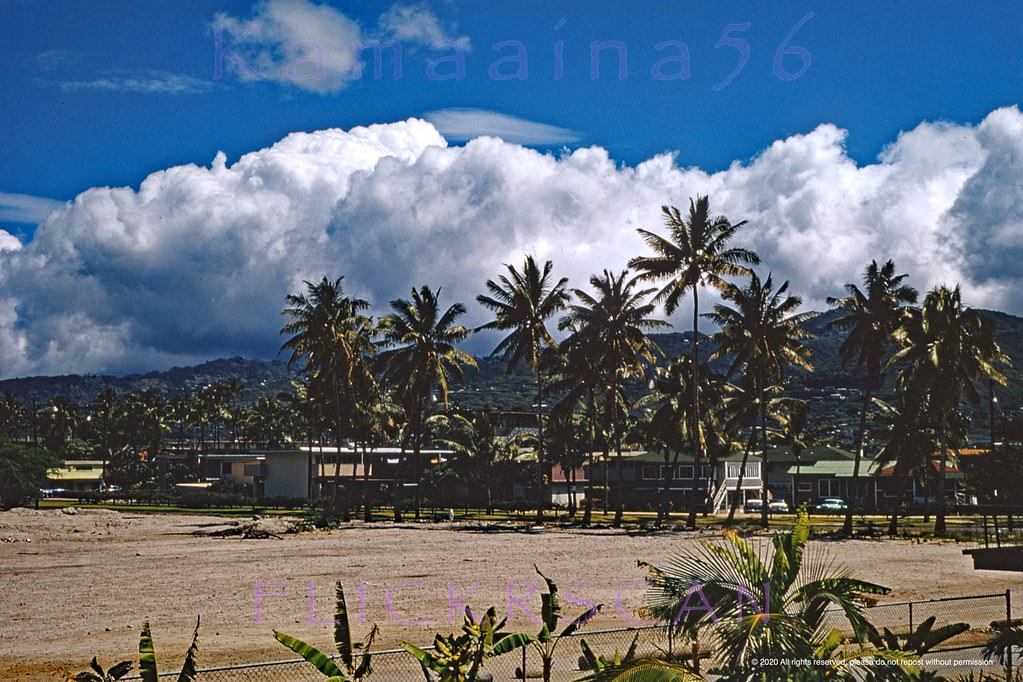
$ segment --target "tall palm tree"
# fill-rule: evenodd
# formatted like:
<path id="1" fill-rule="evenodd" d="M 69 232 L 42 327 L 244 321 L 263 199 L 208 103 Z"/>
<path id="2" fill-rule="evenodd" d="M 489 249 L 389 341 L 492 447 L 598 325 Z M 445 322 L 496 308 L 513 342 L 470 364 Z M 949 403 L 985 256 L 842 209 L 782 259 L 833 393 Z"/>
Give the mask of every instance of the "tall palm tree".
<path id="1" fill-rule="evenodd" d="M 844 362 L 854 361 L 866 374 L 858 426 L 853 446 L 854 466 L 852 482 L 853 498 L 848 505 L 842 531 L 844 535 L 851 535 L 853 512 L 863 503 L 859 485 L 860 467 L 864 446 L 867 413 L 874 393 L 880 388 L 886 360 L 893 345 L 893 334 L 904 319 L 909 307 L 917 301 L 917 290 L 903 283 L 907 274 L 896 275 L 894 263 L 889 259 L 880 267 L 875 259 L 866 268 L 863 274 L 864 291 L 851 282 L 845 285 L 847 296 L 843 298 L 828 297 L 827 302 L 845 313 L 831 322 L 830 326 L 849 331 L 840 348 L 840 353 Z"/>
<path id="2" fill-rule="evenodd" d="M 698 464 L 702 457 L 701 444 L 696 436 L 699 432 L 700 404 L 698 392 L 699 380 L 699 291 L 705 285 L 723 292 L 728 285 L 724 277 L 746 277 L 753 273 L 747 266 L 760 263 L 759 256 L 752 250 L 727 246 L 729 242 L 746 222 L 731 223 L 725 216 L 711 216 L 709 196 L 699 196 L 691 200 L 688 216 L 683 216 L 678 208 L 671 206 L 661 206 L 669 234 L 667 238 L 644 229 L 637 230 L 655 255 L 632 258 L 628 264 L 639 271 L 642 279 L 650 281 L 669 280 L 656 295 L 655 302 L 664 304 L 667 315 L 674 313 L 686 293 L 691 291 L 693 302 L 693 324 L 691 348 L 692 367 L 696 373 L 692 382 L 692 408 L 689 412 L 694 461 Z"/>
<path id="3" fill-rule="evenodd" d="M 531 255 L 526 257 L 521 272 L 512 265 L 505 264 L 507 272 L 496 280 L 488 280 L 486 286 L 488 293 L 477 296 L 477 301 L 495 314 L 494 319 L 477 329 L 491 329 L 509 332 L 492 351 L 492 355 L 500 355 L 509 373 L 523 363 L 533 370 L 536 384 L 536 413 L 538 433 L 538 468 L 537 523 L 542 523 L 546 505 L 544 485 L 545 468 L 543 431 L 544 372 L 541 360 L 545 350 L 556 347 L 555 341 L 547 327 L 547 321 L 569 304 L 568 279 L 563 277 L 554 282 L 552 274 L 554 264 L 548 259 L 542 269 Z"/>
<path id="4" fill-rule="evenodd" d="M 646 330 L 667 327 L 669 323 L 648 317 L 655 309 L 655 304 L 645 302 L 654 289 L 636 290 L 639 277 L 630 277 L 627 269 L 616 276 L 605 269 L 602 276 L 592 275 L 589 281 L 596 295 L 577 289 L 573 292 L 580 302 L 570 306 L 566 318 L 577 330 L 574 334 L 585 347 L 597 350 L 600 354 L 595 363 L 603 380 L 608 403 L 611 407 L 609 427 L 616 451 L 618 482 L 616 500 L 615 526 L 621 526 L 623 512 L 622 417 L 627 416 L 629 409 L 618 410 L 625 380 L 644 378 L 647 365 L 653 365 L 658 348 L 646 335 Z"/>
<path id="5" fill-rule="evenodd" d="M 433 391 L 438 390 L 443 405 L 447 407 L 449 386 L 452 380 L 463 381 L 463 366 L 477 367 L 475 359 L 455 346 L 471 336 L 473 331 L 455 321 L 467 311 L 462 303 L 455 303 L 442 312 L 439 301 L 440 289 L 435 292 L 426 285 L 417 290 L 412 288 L 411 299 L 395 299 L 390 302 L 391 313 L 381 318 L 379 326 L 384 345 L 391 348 L 378 356 L 386 379 L 396 388 L 398 397 L 405 408 L 410 421 L 409 430 L 413 446 L 416 484 L 415 501 L 416 519 L 420 514 L 420 499 L 419 486 L 421 475 L 420 455 L 426 431 L 426 421 Z"/>
<path id="6" fill-rule="evenodd" d="M 268 395 L 264 395 L 258 398 L 255 403 L 244 412 L 243 423 L 247 439 L 257 447 L 278 448 L 282 447 L 290 438 L 295 429 L 295 423 L 297 415 L 289 406 Z"/>
<path id="7" fill-rule="evenodd" d="M 576 471 L 585 463 L 589 453 L 587 448 L 590 443 L 589 421 L 586 414 L 580 411 L 567 412 L 563 411 L 555 411 L 548 426 L 547 433 L 547 441 L 551 463 L 559 466 L 564 475 L 568 488 L 568 515 L 574 518 L 577 510 L 576 483 Z"/>
<path id="8" fill-rule="evenodd" d="M 651 438 L 663 449 L 665 462 L 662 499 L 658 513 L 658 525 L 668 521 L 670 508 L 670 487 L 684 443 L 698 441 L 700 445 L 694 452 L 694 480 L 687 523 L 690 528 L 695 528 L 697 507 L 701 499 L 697 492 L 700 464 L 695 458 L 695 452 L 715 452 L 722 436 L 719 422 L 714 410 L 705 409 L 696 423 L 699 430 L 694 434 L 689 433 L 695 421 L 689 417 L 693 407 L 691 382 L 698 377 L 701 385 L 696 388 L 702 405 L 720 406 L 722 402 L 724 387 L 724 378 L 705 365 L 694 372 L 691 356 L 675 357 L 666 367 L 657 367 L 649 385 L 649 392 L 639 400 L 638 406 L 650 408 L 648 427 Z M 703 480 L 705 491 L 708 482 Z"/>
<path id="9" fill-rule="evenodd" d="M 486 511 L 488 515 L 494 513 L 493 491 L 509 472 L 508 465 L 518 458 L 518 445 L 515 439 L 500 436 L 489 412 L 481 411 L 466 415 L 456 414 L 446 418 L 442 427 L 446 435 L 436 441 L 440 444 L 455 451 L 454 469 L 462 479 L 474 486 L 482 487 L 486 497 Z"/>
<path id="10" fill-rule="evenodd" d="M 587 528 L 591 523 L 593 504 L 594 455 L 600 418 L 599 413 L 603 397 L 603 381 L 599 365 L 601 352 L 580 335 L 570 319 L 564 318 L 559 322 L 559 329 L 568 332 L 568 336 L 559 344 L 557 353 L 553 358 L 560 360 L 557 371 L 549 385 L 550 393 L 562 395 L 554 409 L 554 413 L 574 413 L 579 409 L 586 417 L 586 457 L 590 473 L 587 478 L 582 525 Z"/>
<path id="11" fill-rule="evenodd" d="M 777 446 L 790 448 L 795 461 L 796 471 L 793 481 L 792 500 L 793 508 L 797 508 L 800 503 L 798 498 L 801 469 L 801 456 L 803 452 L 815 438 L 816 434 L 810 427 L 809 420 L 809 404 L 807 400 L 791 398 L 778 398 L 771 414 L 772 418 L 778 426 L 770 434 Z"/>
<path id="12" fill-rule="evenodd" d="M 809 335 L 801 326 L 813 313 L 795 313 L 801 303 L 801 298 L 788 293 L 788 281 L 775 290 L 772 275 L 762 282 L 756 273 L 752 273 L 748 284 L 742 288 L 729 284 L 723 290 L 724 303 L 716 305 L 708 316 L 722 328 L 716 336 L 717 345 L 712 358 L 730 357 L 729 378 L 741 370 L 758 401 L 762 447 L 762 525 L 766 528 L 768 524 L 768 497 L 767 394 L 769 385 L 781 383 L 786 367 L 797 366 L 812 372 L 810 360 L 811 351 L 801 340 Z"/>
<path id="13" fill-rule="evenodd" d="M 952 288 L 940 285 L 927 293 L 919 315 L 915 315 L 905 321 L 896 334 L 903 347 L 892 356 L 891 363 L 906 362 L 898 380 L 905 389 L 917 395 L 926 395 L 928 408 L 937 426 L 939 446 L 938 450 L 940 481 L 935 534 L 945 534 L 945 484 L 948 453 L 958 450 L 958 438 L 953 437 L 952 423 L 960 404 L 964 399 L 976 406 L 981 398 L 976 383 L 983 376 L 1004 385 L 1008 382 L 998 365 L 1009 365 L 1009 358 L 1003 353 L 995 340 L 993 325 L 974 310 L 963 306 L 959 286 Z"/>
<path id="14" fill-rule="evenodd" d="M 341 277 L 332 281 L 325 276 L 316 284 L 306 281 L 306 294 L 289 294 L 285 299 L 287 306 L 281 313 L 290 319 L 279 332 L 291 336 L 280 349 L 290 352 L 289 366 L 299 364 L 307 377 L 308 386 L 316 397 L 332 408 L 334 437 L 336 445 L 335 471 L 330 504 L 331 513 L 337 513 L 338 494 L 341 483 L 341 447 L 351 414 L 352 383 L 358 376 L 369 372 L 369 361 L 373 354 L 372 321 L 362 313 L 370 307 L 367 301 L 344 294 Z M 347 504 L 344 514 L 347 520 Z"/>
<path id="15" fill-rule="evenodd" d="M 900 387 L 898 408 L 877 399 L 881 409 L 879 416 L 883 428 L 887 433 L 887 441 L 878 454 L 878 469 L 892 465 L 892 479 L 897 494 L 912 497 L 907 484 L 913 480 L 922 482 L 925 493 L 925 520 L 929 519 L 929 483 L 933 476 L 933 454 L 939 447 L 926 403 L 926 396 L 907 393 Z M 900 507 L 903 499 L 897 499 L 891 510 L 888 531 L 889 536 L 897 536 Z"/>

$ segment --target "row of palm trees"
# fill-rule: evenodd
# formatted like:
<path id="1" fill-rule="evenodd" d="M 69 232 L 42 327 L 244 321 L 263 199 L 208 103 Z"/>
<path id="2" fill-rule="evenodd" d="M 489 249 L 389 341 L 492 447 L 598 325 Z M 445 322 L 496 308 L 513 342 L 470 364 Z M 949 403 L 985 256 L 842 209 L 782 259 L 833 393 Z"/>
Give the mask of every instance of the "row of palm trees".
<path id="1" fill-rule="evenodd" d="M 653 254 L 630 259 L 629 270 L 592 275 L 589 290 L 569 288 L 567 278 L 556 278 L 551 260 L 541 264 L 531 256 L 488 282 L 477 300 L 494 318 L 477 329 L 507 331 L 493 351 L 511 371 L 524 364 L 533 374 L 535 386 L 537 485 L 537 519 L 542 519 L 546 502 L 544 471 L 549 469 L 545 408 L 551 399 L 550 420 L 568 417 L 583 426 L 573 431 L 588 447 L 557 447 L 562 451 L 593 453 L 596 442 L 616 454 L 618 475 L 615 523 L 622 522 L 622 439 L 641 440 L 674 457 L 688 449 L 696 465 L 738 448 L 744 452 L 742 472 L 750 453 L 763 452 L 763 499 L 768 499 L 766 452 L 771 441 L 801 445 L 808 425 L 806 406 L 782 395 L 787 373 L 794 369 L 813 370 L 804 325 L 813 313 L 800 313 L 801 298 L 790 293 L 788 281 L 776 286 L 772 274 L 762 279 L 751 267 L 760 263 L 756 252 L 730 245 L 743 223 L 712 215 L 708 197 L 696 197 L 685 215 L 675 207 L 662 207 L 668 235 L 639 230 Z M 458 322 L 466 307 L 457 303 L 442 311 L 438 293 L 425 286 L 389 303 L 391 310 L 375 327 L 365 313 L 370 304 L 344 295 L 340 280 L 323 280 L 288 300 L 285 349 L 302 369 L 309 391 L 337 418 L 335 437 L 352 432 L 366 407 L 388 398 L 405 413 L 401 444 L 413 451 L 419 481 L 420 452 L 429 434 L 433 395 L 447 407 L 449 386 L 476 362 L 456 347 L 473 332 Z M 866 386 L 854 443 L 854 489 L 858 489 L 868 416 L 887 369 L 897 367 L 901 427 L 934 432 L 940 472 L 946 472 L 946 449 L 955 448 L 962 436 L 954 427 L 960 401 L 976 399 L 976 383 L 982 377 L 1004 382 L 999 366 L 1008 362 L 995 343 L 992 326 L 962 304 L 958 288 L 938 287 L 927 294 L 922 308 L 915 308 L 916 294 L 890 260 L 879 266 L 875 260 L 865 269 L 863 288 L 848 284 L 845 297 L 828 300 L 844 313 L 833 323 L 849 332 L 840 350 L 844 359 L 862 368 Z M 653 316 L 659 304 L 671 315 L 688 295 L 693 299 L 693 328 L 689 356 L 674 359 L 656 368 L 659 350 L 646 333 L 668 325 Z M 909 456 L 894 433 L 883 455 L 905 469 Z M 700 318 L 719 325 L 708 352 L 700 356 Z M 703 315 L 698 301 L 704 287 L 718 290 L 722 302 Z M 633 403 L 626 388 L 651 376 L 648 395 Z M 693 494 L 687 523 L 694 527 L 700 499 Z M 939 494 L 938 531 L 944 530 L 944 494 Z M 583 523 L 590 521 L 593 489 L 588 491 Z M 723 375 L 710 370 L 705 360 L 726 365 Z M 559 315 L 560 342 L 553 335 L 554 319 Z M 853 504 L 845 522 L 851 532 Z M 662 502 L 662 520 L 669 506 Z"/>
<path id="2" fill-rule="evenodd" d="M 241 386 L 226 381 L 168 401 L 165 421 L 188 433 L 198 449 L 219 444 L 222 426 L 259 444 L 280 445 L 303 429 L 307 442 L 323 442 L 327 433 L 339 447 L 350 440 L 366 453 L 375 446 L 397 442 L 415 463 L 415 510 L 419 513 L 422 450 L 437 439 L 463 444 L 461 462 L 519 460 L 523 441 L 501 437 L 483 415 L 467 416 L 460 422 L 447 412 L 449 390 L 477 361 L 458 347 L 477 330 L 505 332 L 493 351 L 511 372 L 524 365 L 533 375 L 536 432 L 529 441 L 535 455 L 537 519 L 542 520 L 547 501 L 545 473 L 555 461 L 571 472 L 599 449 L 616 460 L 615 524 L 621 524 L 623 510 L 622 451 L 628 443 L 663 452 L 665 463 L 658 523 L 667 521 L 672 474 L 681 452 L 690 454 L 696 471 L 730 452 L 743 452 L 740 478 L 749 457 L 761 452 L 764 500 L 768 499 L 767 454 L 771 443 L 799 452 L 811 442 L 813 428 L 806 403 L 785 395 L 786 376 L 794 369 L 812 371 L 805 324 L 814 313 L 800 313 L 801 299 L 752 268 L 761 262 L 755 251 L 731 245 L 744 223 L 712 215 L 708 197 L 691 199 L 688 212 L 662 207 L 666 234 L 639 230 L 651 253 L 630 259 L 627 270 L 592 275 L 587 289 L 571 288 L 567 279 L 555 277 L 553 263 L 527 256 L 520 268 L 509 263 L 476 299 L 493 317 L 475 330 L 463 325 L 464 304 L 441 305 L 441 291 L 424 285 L 389 303 L 389 312 L 374 321 L 369 302 L 346 294 L 341 277 L 306 283 L 306 291 L 286 296 L 283 350 L 299 373 L 295 397 L 263 397 L 245 413 L 235 404 Z M 930 477 L 934 466 L 944 480 L 948 456 L 963 440 L 961 401 L 976 401 L 979 380 L 1006 381 L 1001 369 L 1008 361 L 995 342 L 992 325 L 962 304 L 959 288 L 935 287 L 916 308 L 917 295 L 891 262 L 866 267 L 862 286 L 847 284 L 845 297 L 828 299 L 841 313 L 832 323 L 847 333 L 840 350 L 845 361 L 862 369 L 865 389 L 854 441 L 854 490 L 858 490 L 868 426 L 874 417 L 888 420 L 881 459 L 894 463 L 897 474 Z M 107 391 L 90 404 L 93 437 L 106 460 L 116 448 L 145 446 L 113 435 L 130 412 L 150 416 L 136 419 L 149 441 L 159 440 L 160 398 L 140 390 L 123 399 Z M 660 305 L 668 316 L 678 310 L 687 295 L 692 297 L 693 326 L 688 354 L 665 361 L 648 333 L 669 326 L 654 315 Z M 74 410 L 54 402 L 49 433 L 67 434 Z M 709 482 L 690 496 L 687 523 L 692 528 L 711 491 Z M 340 500 L 340 456 L 329 504 L 347 516 L 350 500 Z M 895 401 L 877 401 L 889 369 L 896 372 Z M 463 466 L 479 481 L 492 481 L 494 466 Z M 722 302 L 701 313 L 701 292 L 714 289 Z M 591 474 L 582 520 L 590 523 L 594 498 Z M 698 326 L 702 318 L 719 327 L 704 345 Z M 937 530 L 944 531 L 944 494 L 938 494 Z M 855 499 L 844 523 L 851 533 Z M 8 411 L 0 400 L 0 428 Z M 645 383 L 645 395 L 632 399 Z"/>
<path id="3" fill-rule="evenodd" d="M 57 396 L 43 404 L 25 403 L 9 392 L 0 397 L 0 438 L 32 444 L 65 459 L 98 459 L 104 462 L 106 483 L 127 486 L 150 482 L 156 471 L 155 461 L 162 451 L 171 448 L 190 454 L 183 470 L 173 473 L 181 477 L 198 477 L 198 454 L 207 450 L 253 446 L 274 448 L 301 437 L 305 422 L 300 411 L 303 406 L 294 395 L 261 396 L 252 404 L 244 405 L 239 397 L 243 386 L 234 378 L 198 387 L 189 393 L 166 398 L 152 388 L 138 389 L 124 394 L 106 388 L 85 405 L 77 405 L 64 396 Z M 316 436 L 307 432 L 305 436 L 310 440 Z"/>

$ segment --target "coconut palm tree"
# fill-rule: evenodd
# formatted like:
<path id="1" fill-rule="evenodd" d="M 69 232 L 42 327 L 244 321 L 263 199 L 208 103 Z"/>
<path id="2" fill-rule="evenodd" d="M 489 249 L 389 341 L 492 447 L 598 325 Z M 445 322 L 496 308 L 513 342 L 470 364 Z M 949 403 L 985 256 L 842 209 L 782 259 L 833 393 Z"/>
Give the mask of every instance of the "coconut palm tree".
<path id="1" fill-rule="evenodd" d="M 848 506 L 842 531 L 844 535 L 851 535 L 853 512 L 863 503 L 859 485 L 860 467 L 864 446 L 867 414 L 873 394 L 881 387 L 883 369 L 893 344 L 893 334 L 905 318 L 908 307 L 917 301 L 917 290 L 903 283 L 907 274 L 896 275 L 894 263 L 889 259 L 880 267 L 875 259 L 866 268 L 863 274 L 864 291 L 851 282 L 845 285 L 847 296 L 843 298 L 827 298 L 828 304 L 836 307 L 844 313 L 829 324 L 849 332 L 839 349 L 844 363 L 855 362 L 866 374 L 858 426 L 853 446 L 854 464 L 852 483 L 853 497 Z"/>
<path id="2" fill-rule="evenodd" d="M 902 361 L 906 363 L 898 379 L 904 390 L 926 397 L 927 408 L 937 427 L 940 483 L 935 529 L 935 534 L 945 534 L 945 484 L 948 453 L 958 450 L 958 439 L 953 436 L 953 420 L 962 400 L 978 405 L 981 397 L 976 384 L 983 376 L 1004 385 L 1008 382 L 999 367 L 1010 362 L 995 340 L 993 324 L 972 309 L 963 306 L 959 286 L 952 288 L 940 285 L 927 293 L 919 315 L 909 317 L 895 333 L 903 347 L 890 359 L 893 364 Z"/>
<path id="3" fill-rule="evenodd" d="M 775 401 L 774 409 L 770 409 L 772 419 L 776 422 L 777 428 L 769 432 L 770 437 L 777 446 L 789 448 L 794 456 L 796 472 L 793 478 L 792 503 L 794 509 L 799 506 L 798 496 L 800 479 L 801 457 L 802 453 L 816 437 L 816 433 L 810 429 L 809 420 L 809 404 L 806 400 L 791 398 L 780 398 Z"/>
<path id="4" fill-rule="evenodd" d="M 390 301 L 391 313 L 381 318 L 379 327 L 384 345 L 391 348 L 378 356 L 386 379 L 395 388 L 398 400 L 404 407 L 409 418 L 409 434 L 413 447 L 416 484 L 415 501 L 416 519 L 420 514 L 420 499 L 419 486 L 421 474 L 420 454 L 426 434 L 428 413 L 434 390 L 439 392 L 442 404 L 447 407 L 450 382 L 463 380 L 463 366 L 476 368 L 477 364 L 474 358 L 455 346 L 470 337 L 472 331 L 455 321 L 467 311 L 462 303 L 455 303 L 442 312 L 439 301 L 440 289 L 435 292 L 426 285 L 417 290 L 412 288 L 410 300 L 400 298 Z"/>
<path id="5" fill-rule="evenodd" d="M 594 493 L 593 485 L 594 473 L 594 457 L 603 391 L 603 379 L 598 366 L 601 354 L 600 349 L 592 347 L 587 339 L 576 333 L 578 330 L 570 319 L 564 317 L 559 323 L 559 329 L 568 332 L 568 336 L 559 344 L 557 353 L 549 357 L 560 360 L 558 369 L 549 385 L 550 393 L 562 395 L 554 409 L 555 413 L 581 413 L 585 415 L 586 457 L 590 473 L 587 478 L 582 525 L 587 527 L 591 524 Z"/>
<path id="6" fill-rule="evenodd" d="M 691 349 L 692 367 L 696 373 L 690 386 L 692 390 L 692 408 L 688 414 L 693 424 L 699 424 L 700 417 L 699 384 L 699 335 L 698 324 L 700 316 L 699 295 L 701 287 L 708 286 L 723 292 L 729 285 L 723 277 L 747 277 L 753 272 L 746 266 L 760 264 L 759 256 L 752 250 L 727 246 L 729 242 L 746 222 L 731 223 L 725 216 L 711 216 L 709 197 L 698 195 L 695 200 L 690 199 L 689 215 L 683 216 L 678 208 L 671 206 L 662 206 L 662 211 L 669 234 L 667 238 L 644 229 L 637 230 L 655 255 L 632 258 L 627 265 L 639 271 L 641 279 L 649 281 L 669 280 L 659 291 L 654 300 L 663 304 L 668 315 L 674 314 L 686 292 L 692 292 L 693 306 L 693 323 Z M 693 442 L 694 460 L 699 461 L 703 454 L 697 437 Z M 700 432 L 697 426 L 690 425 L 689 434 L 694 437 Z"/>
<path id="7" fill-rule="evenodd" d="M 489 412 L 481 411 L 466 415 L 456 414 L 444 417 L 441 427 L 445 435 L 435 440 L 437 444 L 455 451 L 454 467 L 458 476 L 471 485 L 480 487 L 484 490 L 486 498 L 486 514 L 494 514 L 493 491 L 509 473 L 508 466 L 518 458 L 518 441 L 514 438 L 500 436 Z"/>
<path id="8" fill-rule="evenodd" d="M 577 502 L 575 486 L 577 469 L 585 464 L 589 453 L 587 447 L 590 443 L 590 423 L 585 413 L 581 411 L 568 412 L 555 410 L 548 425 L 547 432 L 547 441 L 549 458 L 552 463 L 558 465 L 565 475 L 568 486 L 568 515 L 574 518 L 577 510 Z"/>
<path id="9" fill-rule="evenodd" d="M 863 611 L 873 595 L 888 594 L 889 588 L 854 578 L 846 569 L 834 565 L 818 546 L 808 545 L 810 526 L 805 510 L 799 511 L 791 531 L 775 536 L 771 543 L 751 543 L 729 530 L 721 541 L 705 542 L 696 550 L 674 555 L 661 567 L 648 565 L 650 589 L 646 605 L 650 615 L 695 638 L 705 628 L 711 629 L 718 644 L 717 650 L 725 680 L 803 679 L 801 659 L 832 659 L 831 674 L 820 679 L 847 679 L 842 673 L 871 668 L 871 659 L 902 660 L 908 655 L 879 648 L 866 648 L 866 643 L 881 639 Z M 860 650 L 843 652 L 838 646 L 843 638 L 839 631 L 825 626 L 825 614 L 835 608 L 851 627 Z M 891 674 L 882 662 L 877 670 Z M 819 656 L 823 649 L 831 655 Z M 808 677 L 816 679 L 819 671 Z"/>
<path id="10" fill-rule="evenodd" d="M 687 526 L 695 529 L 697 508 L 700 501 L 695 480 L 699 480 L 700 462 L 694 455 L 698 452 L 715 452 L 718 448 L 718 442 L 723 436 L 715 409 L 704 409 L 699 420 L 695 421 L 698 427 L 696 435 L 690 433 L 694 420 L 689 417 L 693 407 L 691 382 L 698 377 L 701 384 L 697 389 L 700 403 L 705 406 L 721 406 L 725 378 L 705 365 L 699 370 L 693 371 L 691 356 L 679 356 L 670 361 L 667 367 L 657 367 L 649 385 L 649 392 L 640 399 L 636 406 L 649 409 L 647 433 L 663 451 L 665 463 L 662 500 L 658 514 L 658 525 L 668 521 L 670 506 L 670 490 L 672 478 L 685 443 L 699 442 L 700 446 L 691 452 L 694 456 L 694 483 L 691 497 Z"/>
<path id="11" fill-rule="evenodd" d="M 708 316 L 722 328 L 716 336 L 717 347 L 711 357 L 731 359 L 727 376 L 732 377 L 740 370 L 751 387 L 760 409 L 759 421 L 763 447 L 762 466 L 762 525 L 766 528 L 768 524 L 768 500 L 767 395 L 769 386 L 781 383 L 786 367 L 797 366 L 812 372 L 810 360 L 811 351 L 801 340 L 809 335 L 801 326 L 813 313 L 794 313 L 801 304 L 801 298 L 788 293 L 788 281 L 775 290 L 772 275 L 762 282 L 754 272 L 745 288 L 727 284 L 723 292 L 724 303 L 716 305 Z"/>
<path id="12" fill-rule="evenodd" d="M 261 397 L 244 412 L 243 423 L 247 439 L 258 447 L 279 448 L 290 439 L 295 429 L 296 413 L 286 404 L 279 401 L 271 396 L 267 395 Z"/>
<path id="13" fill-rule="evenodd" d="M 341 448 L 344 436 L 351 421 L 353 382 L 370 371 L 369 363 L 374 351 L 372 320 L 362 313 L 370 307 L 366 300 L 348 296 L 343 292 L 342 276 L 332 281 L 325 276 L 316 284 L 306 281 L 306 294 L 289 294 L 285 299 L 287 306 L 281 313 L 290 319 L 279 332 L 291 336 L 280 349 L 291 353 L 287 365 L 299 365 L 307 377 L 307 386 L 315 397 L 331 407 L 336 448 L 335 471 L 330 504 L 331 513 L 336 513 L 341 479 Z M 347 520 L 347 504 L 344 514 Z"/>
<path id="14" fill-rule="evenodd" d="M 577 289 L 573 292 L 580 302 L 570 306 L 566 316 L 568 323 L 576 328 L 577 342 L 600 353 L 595 364 L 602 377 L 608 403 L 611 407 L 610 426 L 611 440 L 615 444 L 618 480 L 616 499 L 615 527 L 620 526 L 623 514 L 623 469 L 621 455 L 622 423 L 629 410 L 618 410 L 625 381 L 644 378 L 647 365 L 653 364 L 659 349 L 646 335 L 646 330 L 667 327 L 669 323 L 649 317 L 655 308 L 654 304 L 645 302 L 654 289 L 636 290 L 639 277 L 630 277 L 627 269 L 616 275 L 604 269 L 602 276 L 592 275 L 589 281 L 596 295 Z"/>
<path id="15" fill-rule="evenodd" d="M 918 396 L 900 391 L 898 408 L 884 401 L 874 399 L 881 409 L 878 416 L 887 435 L 887 441 L 878 454 L 878 471 L 890 465 L 892 469 L 892 479 L 903 494 L 910 496 L 905 484 L 912 480 L 922 481 L 925 492 L 925 520 L 929 518 L 929 486 L 933 473 L 933 454 L 937 449 L 936 431 L 932 426 L 926 404 L 926 395 Z M 897 536 L 901 499 L 892 506 L 888 532 L 890 536 Z"/>
<path id="16" fill-rule="evenodd" d="M 546 504 L 544 485 L 546 466 L 544 455 L 543 428 L 544 373 L 541 361 L 545 350 L 557 346 L 547 327 L 548 321 L 569 304 L 568 278 L 552 279 L 553 263 L 548 259 L 542 269 L 531 255 L 526 257 L 521 272 L 512 265 L 506 264 L 507 273 L 500 276 L 497 281 L 488 280 L 486 286 L 488 293 L 477 296 L 477 301 L 495 314 L 495 318 L 477 330 L 490 329 L 509 332 L 492 351 L 492 355 L 500 355 L 509 373 L 524 362 L 534 373 L 536 388 L 536 411 L 538 434 L 538 472 L 537 523 L 542 523 Z"/>

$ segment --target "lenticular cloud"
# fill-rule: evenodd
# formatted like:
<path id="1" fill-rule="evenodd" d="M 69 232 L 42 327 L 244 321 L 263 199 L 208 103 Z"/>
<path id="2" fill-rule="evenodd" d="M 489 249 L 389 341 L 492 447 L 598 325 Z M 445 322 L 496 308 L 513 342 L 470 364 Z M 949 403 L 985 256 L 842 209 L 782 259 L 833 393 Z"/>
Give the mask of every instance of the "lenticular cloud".
<path id="1" fill-rule="evenodd" d="M 661 228 L 660 205 L 686 206 L 689 196 L 710 194 L 714 211 L 749 223 L 740 239 L 813 307 L 820 307 L 873 258 L 892 258 L 920 289 L 941 282 L 961 282 L 969 304 L 1023 314 L 1023 165 L 1023 116 L 1016 107 L 996 110 L 977 126 L 924 122 L 892 142 L 874 164 L 859 167 L 844 153 L 845 132 L 830 124 L 774 143 L 752 161 L 711 175 L 671 155 L 660 155 L 634 167 L 619 166 L 599 147 L 578 149 L 556 157 L 493 138 L 478 138 L 451 148 L 431 124 L 416 119 L 361 128 L 292 134 L 268 148 L 247 154 L 230 166 L 221 154 L 207 167 L 179 166 L 149 175 L 138 188 L 92 188 L 50 215 L 27 244 L 0 230 L 0 375 L 150 369 L 232 354 L 271 357 L 278 347 L 283 296 L 301 290 L 303 280 L 344 274 L 348 291 L 371 300 L 378 311 L 416 285 L 442 286 L 444 302 L 465 301 L 473 323 L 486 319 L 471 301 L 505 263 L 519 263 L 526 252 L 555 260 L 556 270 L 582 288 L 593 271 L 623 268 L 629 256 L 645 252 L 635 228 Z"/>

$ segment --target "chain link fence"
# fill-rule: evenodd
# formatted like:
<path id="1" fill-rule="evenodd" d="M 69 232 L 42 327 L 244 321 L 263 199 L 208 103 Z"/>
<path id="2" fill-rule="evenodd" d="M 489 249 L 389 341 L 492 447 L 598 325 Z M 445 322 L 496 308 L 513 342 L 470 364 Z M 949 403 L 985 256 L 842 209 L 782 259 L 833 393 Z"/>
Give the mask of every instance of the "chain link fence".
<path id="1" fill-rule="evenodd" d="M 956 623 L 967 623 L 969 629 L 944 642 L 923 657 L 925 669 L 954 678 L 974 673 L 1001 676 L 1006 672 L 996 661 L 983 661 L 982 648 L 994 632 L 995 626 L 1010 619 L 1011 593 L 1007 591 L 1003 593 L 878 604 L 867 608 L 868 619 L 881 633 L 886 628 L 894 635 L 908 635 L 933 616 L 933 629 Z M 596 654 L 610 658 L 617 652 L 624 654 L 636 639 L 638 656 L 663 658 L 674 649 L 679 654 L 679 641 L 671 642 L 666 628 L 658 626 L 584 631 L 560 639 L 555 653 L 551 680 L 566 682 L 582 677 L 589 672 L 582 669 L 580 641 L 584 639 Z M 303 659 L 205 668 L 197 676 L 198 682 L 314 682 L 322 679 L 322 675 Z M 418 662 L 404 648 L 372 652 L 373 679 L 377 682 L 422 682 L 426 679 Z M 532 646 L 486 661 L 485 669 L 498 682 L 522 679 L 521 672 L 524 662 L 527 679 L 542 679 L 542 662 Z M 851 638 L 852 633 L 840 610 L 832 609 L 825 613 L 825 627 L 838 629 Z M 161 680 L 175 680 L 178 673 L 161 674 Z M 136 674 L 122 679 L 141 679 Z"/>

